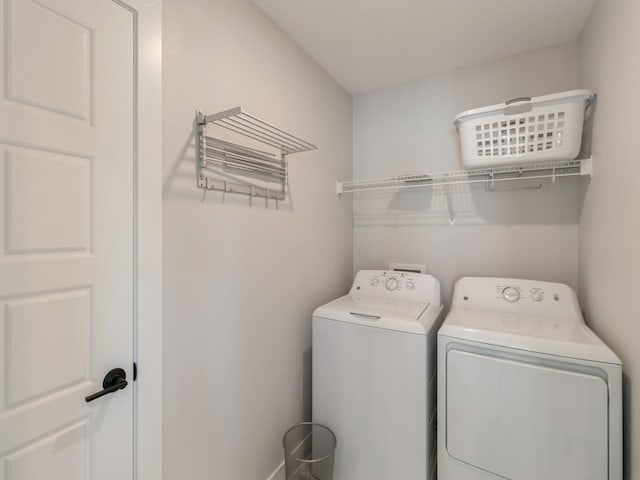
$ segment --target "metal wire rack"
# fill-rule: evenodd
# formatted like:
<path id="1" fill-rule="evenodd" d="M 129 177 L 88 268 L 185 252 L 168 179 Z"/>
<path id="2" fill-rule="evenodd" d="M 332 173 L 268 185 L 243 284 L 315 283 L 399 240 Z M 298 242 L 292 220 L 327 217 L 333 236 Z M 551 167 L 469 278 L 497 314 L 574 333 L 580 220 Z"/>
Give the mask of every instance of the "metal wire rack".
<path id="1" fill-rule="evenodd" d="M 551 179 L 554 183 L 556 178 L 574 176 L 593 176 L 592 159 L 591 158 L 524 165 L 510 166 L 420 174 L 411 174 L 363 180 L 340 181 L 336 182 L 336 194 L 341 197 L 347 194 L 357 195 L 364 192 L 389 190 L 398 191 L 408 189 L 441 187 L 446 196 L 450 223 L 454 224 L 454 210 L 452 202 L 450 186 L 455 185 L 485 182 L 487 191 L 495 190 L 496 183 L 520 180 Z M 529 186 L 521 187 L 522 189 L 541 188 L 542 184 L 533 187 Z"/>
<path id="2" fill-rule="evenodd" d="M 336 193 L 339 195 L 366 191 L 430 187 L 483 182 L 490 184 L 497 182 L 514 180 L 552 178 L 552 180 L 557 177 L 587 175 L 592 175 L 592 159 L 584 159 L 525 165 L 489 168 L 421 174 L 412 174 L 362 180 L 338 181 L 336 185 Z"/>
<path id="3" fill-rule="evenodd" d="M 287 162 L 287 155 L 317 149 L 315 145 L 301 139 L 246 112 L 240 106 L 226 111 L 206 116 L 202 112 L 196 111 L 197 153 L 197 184 L 199 188 L 241 194 L 283 201 L 286 197 L 286 186 L 288 181 Z M 279 151 L 279 155 L 266 151 L 238 144 L 208 135 L 206 126 L 210 124 L 217 125 Z M 214 171 L 219 174 L 221 170 L 234 173 L 233 180 L 226 179 L 213 175 Z M 271 183 L 277 184 L 276 190 L 263 185 Z M 257 185 L 253 180 L 258 180 L 262 185 Z"/>

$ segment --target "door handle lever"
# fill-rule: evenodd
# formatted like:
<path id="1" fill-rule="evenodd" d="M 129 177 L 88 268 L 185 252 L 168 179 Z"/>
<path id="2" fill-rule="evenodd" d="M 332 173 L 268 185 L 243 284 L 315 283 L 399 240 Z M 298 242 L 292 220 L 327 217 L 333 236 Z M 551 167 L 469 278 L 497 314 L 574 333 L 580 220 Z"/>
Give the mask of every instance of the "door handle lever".
<path id="1" fill-rule="evenodd" d="M 129 384 L 126 380 L 126 372 L 120 368 L 115 368 L 107 373 L 103 381 L 103 390 L 100 391 L 85 397 L 85 401 L 88 403 L 101 397 L 125 388 Z"/>

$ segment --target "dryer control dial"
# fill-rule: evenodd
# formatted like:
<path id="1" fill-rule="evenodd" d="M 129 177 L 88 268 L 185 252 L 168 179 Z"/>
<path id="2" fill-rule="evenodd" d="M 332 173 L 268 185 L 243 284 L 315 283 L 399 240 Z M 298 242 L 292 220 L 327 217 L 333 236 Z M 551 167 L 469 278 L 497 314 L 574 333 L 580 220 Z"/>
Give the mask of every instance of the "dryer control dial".
<path id="1" fill-rule="evenodd" d="M 533 301 L 538 302 L 542 301 L 544 297 L 543 292 L 539 290 L 535 290 L 531 293 L 531 297 Z"/>
<path id="2" fill-rule="evenodd" d="M 520 298 L 520 294 L 519 290 L 513 287 L 507 287 L 502 290 L 502 297 L 508 302 L 513 303 L 517 302 Z"/>
<path id="3" fill-rule="evenodd" d="M 393 277 L 391 277 L 386 281 L 385 286 L 387 290 L 392 291 L 397 289 L 399 285 L 397 278 Z"/>

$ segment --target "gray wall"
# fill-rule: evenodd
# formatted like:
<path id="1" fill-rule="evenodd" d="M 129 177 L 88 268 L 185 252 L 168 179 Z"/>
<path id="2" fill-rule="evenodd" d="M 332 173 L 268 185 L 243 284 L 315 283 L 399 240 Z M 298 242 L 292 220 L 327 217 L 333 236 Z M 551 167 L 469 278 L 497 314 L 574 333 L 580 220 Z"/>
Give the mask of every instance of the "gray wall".
<path id="1" fill-rule="evenodd" d="M 351 177 L 352 122 L 350 97 L 247 0 L 164 0 L 164 75 L 163 150 L 165 177 L 164 226 L 164 457 L 165 479 L 209 480 L 214 479 L 252 480 L 268 478 L 282 460 L 281 438 L 285 428 L 310 416 L 310 317 L 315 307 L 344 293 L 350 284 L 352 271 L 352 226 L 335 192 L 335 178 Z M 238 196 L 210 192 L 206 195 L 195 187 L 194 144 L 192 128 L 195 108 L 212 113 L 242 104 L 250 112 L 318 145 L 320 150 L 290 156 L 290 197 L 278 207 Z"/>
<path id="2" fill-rule="evenodd" d="M 455 213 L 455 224 L 450 226 L 445 195 L 439 190 L 392 194 L 365 194 L 353 198 L 355 217 L 354 242 L 354 269 L 387 266 L 389 261 L 423 263 L 443 284 L 443 300 L 449 300 L 454 282 L 464 275 L 486 275 L 516 277 L 562 282 L 577 288 L 579 193 L 578 179 L 559 179 L 556 184 L 545 183 L 542 189 L 486 193 L 484 185 L 454 187 L 452 197 Z M 357 97 L 354 101 L 354 178 L 361 179 L 462 169 L 457 134 L 452 124 L 455 115 L 467 109 L 499 103 L 514 97 L 539 95 L 580 88 L 577 44 L 573 43 L 503 59 L 495 62 L 452 72 Z M 538 184 L 529 182 L 518 186 L 534 186 Z"/>
<path id="3" fill-rule="evenodd" d="M 637 92 L 640 81 L 640 2 L 633 0 L 601 1 L 597 3 L 583 33 L 580 44 L 580 59 L 582 84 L 598 93 L 593 132 L 594 177 L 583 186 L 584 203 L 580 220 L 579 238 L 580 242 L 579 264 L 580 280 L 579 296 L 589 324 L 623 360 L 625 398 L 625 479 L 640 479 L 640 374 L 640 295 L 638 291 L 640 266 L 640 190 L 638 186 L 640 171 L 638 140 L 640 132 L 640 97 Z"/>

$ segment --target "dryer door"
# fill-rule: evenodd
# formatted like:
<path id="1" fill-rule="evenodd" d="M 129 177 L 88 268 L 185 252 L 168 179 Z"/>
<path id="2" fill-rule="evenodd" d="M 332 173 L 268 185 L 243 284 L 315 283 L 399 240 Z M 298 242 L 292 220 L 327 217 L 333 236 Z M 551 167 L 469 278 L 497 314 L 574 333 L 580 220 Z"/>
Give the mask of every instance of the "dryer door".
<path id="1" fill-rule="evenodd" d="M 545 364 L 538 359 L 514 356 L 495 356 L 491 353 L 470 352 L 452 349 L 447 352 L 446 414 L 447 418 L 446 445 L 448 454 L 457 460 L 499 476 L 515 480 L 561 479 L 566 480 L 600 480 L 608 478 L 608 385 L 595 369 L 578 371 L 579 367 L 561 363 Z"/>

